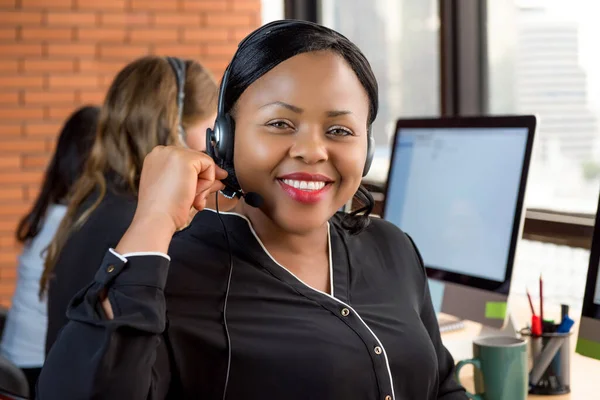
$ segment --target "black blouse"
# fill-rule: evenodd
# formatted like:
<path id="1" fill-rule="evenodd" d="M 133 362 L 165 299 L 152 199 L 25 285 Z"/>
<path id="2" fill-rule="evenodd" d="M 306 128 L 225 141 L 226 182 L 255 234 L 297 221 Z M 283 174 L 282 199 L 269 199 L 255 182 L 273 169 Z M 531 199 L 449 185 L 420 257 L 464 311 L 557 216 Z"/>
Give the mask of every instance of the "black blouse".
<path id="1" fill-rule="evenodd" d="M 329 223 L 331 295 L 312 289 L 272 258 L 257 237 L 248 220 L 239 215 L 222 213 L 233 255 L 233 272 L 227 308 L 227 324 L 231 340 L 231 360 L 226 399 L 404 399 L 408 400 L 467 399 L 464 390 L 453 379 L 453 359 L 442 344 L 427 285 L 426 275 L 419 256 L 410 239 L 391 223 L 375 218 L 362 233 L 351 237 L 341 226 L 338 214 Z M 217 213 L 207 210 L 198 214 L 189 228 L 173 236 L 168 256 L 148 253 L 118 255 L 112 249 L 107 252 L 93 282 L 75 296 L 68 311 L 69 322 L 48 355 L 38 383 L 38 399 L 222 399 L 227 373 L 227 343 L 222 317 L 223 303 L 229 270 L 229 249 Z M 97 297 L 106 287 L 115 315 L 113 320 L 104 319 Z"/>

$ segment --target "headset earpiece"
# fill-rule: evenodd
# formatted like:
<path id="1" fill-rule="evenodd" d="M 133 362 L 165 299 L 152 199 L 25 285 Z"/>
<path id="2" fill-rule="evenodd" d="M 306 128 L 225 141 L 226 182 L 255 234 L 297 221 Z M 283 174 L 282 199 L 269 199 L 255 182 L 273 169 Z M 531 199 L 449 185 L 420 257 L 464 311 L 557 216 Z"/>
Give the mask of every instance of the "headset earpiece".
<path id="1" fill-rule="evenodd" d="M 374 136 L 373 138 L 371 127 L 369 127 L 368 132 L 368 133 L 367 155 L 363 171 L 363 177 L 365 177 L 368 173 L 370 169 L 374 156 L 375 149 L 375 145 Z"/>

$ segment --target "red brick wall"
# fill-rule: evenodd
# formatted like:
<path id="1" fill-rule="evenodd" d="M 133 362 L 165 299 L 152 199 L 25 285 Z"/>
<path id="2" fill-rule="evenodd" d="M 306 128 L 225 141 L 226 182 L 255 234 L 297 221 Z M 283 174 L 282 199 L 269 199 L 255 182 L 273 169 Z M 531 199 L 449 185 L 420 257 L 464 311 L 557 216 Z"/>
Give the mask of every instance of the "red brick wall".
<path id="1" fill-rule="evenodd" d="M 239 40 L 260 23 L 260 0 L 0 0 L 0 304 L 8 305 L 13 291 L 16 275 L 16 258 L 20 249 L 13 236 L 19 218 L 26 212 L 37 193 L 44 169 L 53 149 L 56 136 L 67 116 L 78 106 L 89 103 L 101 104 L 106 89 L 116 72 L 132 59 L 145 54 L 170 55 L 197 59 L 210 68 L 219 79 Z"/>

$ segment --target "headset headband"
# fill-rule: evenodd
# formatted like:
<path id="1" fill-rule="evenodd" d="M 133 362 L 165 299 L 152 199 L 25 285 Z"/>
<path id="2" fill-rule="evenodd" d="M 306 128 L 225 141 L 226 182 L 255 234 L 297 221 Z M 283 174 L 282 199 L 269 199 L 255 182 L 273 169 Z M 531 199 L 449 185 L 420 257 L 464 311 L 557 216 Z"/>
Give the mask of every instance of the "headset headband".
<path id="1" fill-rule="evenodd" d="M 186 68 L 186 62 L 176 57 L 166 57 L 174 72 L 176 78 L 177 90 L 177 97 L 178 119 L 177 121 L 178 125 L 178 132 L 181 140 L 185 143 L 185 132 L 182 121 L 184 104 L 185 94 Z"/>

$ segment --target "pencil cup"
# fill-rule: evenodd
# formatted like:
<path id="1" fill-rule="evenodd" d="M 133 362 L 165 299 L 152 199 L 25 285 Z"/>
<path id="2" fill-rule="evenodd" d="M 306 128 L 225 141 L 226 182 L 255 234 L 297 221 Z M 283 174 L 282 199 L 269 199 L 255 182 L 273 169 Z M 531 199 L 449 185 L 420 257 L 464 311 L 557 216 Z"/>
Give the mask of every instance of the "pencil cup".
<path id="1" fill-rule="evenodd" d="M 533 336 L 529 330 L 521 330 L 521 335 L 528 339 L 528 353 L 530 361 L 529 386 L 529 393 L 540 395 L 555 395 L 570 393 L 570 342 L 571 332 L 565 333 L 544 333 L 540 336 Z"/>

